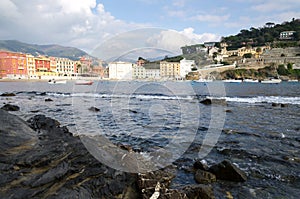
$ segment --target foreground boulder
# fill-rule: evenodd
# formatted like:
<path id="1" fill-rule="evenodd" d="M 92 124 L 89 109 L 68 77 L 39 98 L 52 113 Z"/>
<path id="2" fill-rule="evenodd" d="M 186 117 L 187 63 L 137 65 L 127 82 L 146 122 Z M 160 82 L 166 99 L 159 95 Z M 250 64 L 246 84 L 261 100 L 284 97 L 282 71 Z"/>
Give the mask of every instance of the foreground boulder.
<path id="1" fill-rule="evenodd" d="M 205 171 L 199 169 L 199 170 L 196 171 L 195 176 L 195 181 L 201 184 L 207 184 L 211 183 L 216 182 L 216 176 L 213 174 L 209 172 Z"/>
<path id="2" fill-rule="evenodd" d="M 170 189 L 171 182 L 176 175 L 177 169 L 174 165 L 166 168 L 155 171 L 142 174 L 127 173 L 113 169 L 105 165 L 98 161 L 90 154 L 82 143 L 79 137 L 75 137 L 70 133 L 66 127 L 61 127 L 59 122 L 43 115 L 37 115 L 30 119 L 26 122 L 18 117 L 0 109 L 0 198 L 69 198 L 82 198 L 97 199 L 111 198 L 134 199 L 146 198 L 157 199 L 196 199 L 198 198 L 211 199 L 215 198 L 212 186 L 208 185 L 191 185 Z M 130 152 L 131 150 L 124 148 Z"/>
<path id="3" fill-rule="evenodd" d="M 17 96 L 15 95 L 17 94 L 12 93 L 2 93 L 0 96 L 7 97 Z"/>
<path id="4" fill-rule="evenodd" d="M 106 166 L 96 160 L 85 148 L 78 137 L 74 137 L 66 128 L 60 127 L 58 122 L 42 115 L 36 116 L 29 120 L 30 125 L 16 116 L 10 114 L 3 110 L 0 110 L 0 156 L 1 160 L 0 169 L 0 198 L 123 198 L 139 198 L 139 193 L 136 185 L 137 179 L 137 175 L 117 171 Z"/>
<path id="5" fill-rule="evenodd" d="M 241 170 L 233 164 L 228 160 L 225 160 L 220 163 L 212 166 L 209 169 L 210 172 L 216 175 L 217 179 L 230 181 L 239 182 L 245 182 L 247 179 L 246 174 Z"/>
<path id="6" fill-rule="evenodd" d="M 9 104 L 5 104 L 1 109 L 7 111 L 19 111 L 20 109 L 18 106 Z"/>

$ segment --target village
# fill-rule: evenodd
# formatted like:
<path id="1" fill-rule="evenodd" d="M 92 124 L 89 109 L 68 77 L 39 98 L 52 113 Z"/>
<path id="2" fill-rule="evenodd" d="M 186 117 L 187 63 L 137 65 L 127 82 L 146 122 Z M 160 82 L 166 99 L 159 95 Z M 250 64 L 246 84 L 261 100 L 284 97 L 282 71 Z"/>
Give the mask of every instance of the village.
<path id="1" fill-rule="evenodd" d="M 155 61 L 149 61 L 141 57 L 134 62 L 119 60 L 107 63 L 100 59 L 95 58 L 91 56 L 82 56 L 79 60 L 75 61 L 68 58 L 54 57 L 43 55 L 34 56 L 27 53 L 4 51 L 0 51 L 0 78 L 4 80 L 39 80 L 64 79 L 68 80 L 82 78 L 113 80 L 147 80 L 151 81 L 155 80 L 192 80 L 207 79 L 211 78 L 216 79 L 216 73 L 220 73 L 229 70 L 239 69 L 243 68 L 248 69 L 256 69 L 263 68 L 267 66 L 275 66 L 284 65 L 286 68 L 288 64 L 292 64 L 293 69 L 300 69 L 300 47 L 274 48 L 269 45 L 253 47 L 248 43 L 238 49 L 232 50 L 227 50 L 228 44 L 225 42 L 206 42 L 202 44 L 189 45 L 181 47 L 182 55 Z M 293 31 L 285 31 L 279 34 L 280 39 L 286 41 L 293 38 Z"/>

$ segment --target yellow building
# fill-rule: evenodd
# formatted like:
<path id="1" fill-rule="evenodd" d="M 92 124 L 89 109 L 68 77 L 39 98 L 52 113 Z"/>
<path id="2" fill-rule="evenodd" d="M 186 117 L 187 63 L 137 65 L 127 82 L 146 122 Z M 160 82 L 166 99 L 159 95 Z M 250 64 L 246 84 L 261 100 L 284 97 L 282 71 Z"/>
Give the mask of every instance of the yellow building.
<path id="1" fill-rule="evenodd" d="M 171 62 L 164 61 L 160 62 L 160 74 L 161 78 L 170 79 L 175 79 L 180 77 L 180 63 L 178 62 Z"/>
<path id="2" fill-rule="evenodd" d="M 35 66 L 35 58 L 34 56 L 30 54 L 26 54 L 26 60 L 27 68 L 28 78 L 31 79 L 35 79 L 37 78 Z"/>

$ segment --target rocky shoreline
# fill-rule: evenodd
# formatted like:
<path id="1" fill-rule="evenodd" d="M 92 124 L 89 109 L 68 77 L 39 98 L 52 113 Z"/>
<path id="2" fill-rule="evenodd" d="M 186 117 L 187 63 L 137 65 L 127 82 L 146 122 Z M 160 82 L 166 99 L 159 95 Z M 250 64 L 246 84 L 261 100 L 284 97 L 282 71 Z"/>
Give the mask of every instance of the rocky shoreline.
<path id="1" fill-rule="evenodd" d="M 25 121 L 14 115 L 0 109 L 0 151 L 0 198 L 125 198 L 149 198 L 153 199 L 158 198 L 216 198 L 224 193 L 216 193 L 212 185 L 219 182 L 230 181 L 234 183 L 243 183 L 247 179 L 246 174 L 228 160 L 225 160 L 218 164 L 208 167 L 204 161 L 198 160 L 193 163 L 194 167 L 186 169 L 188 173 L 193 173 L 196 184 L 185 185 L 177 188 L 171 188 L 171 184 L 176 175 L 178 169 L 175 164 L 163 169 L 152 172 L 141 174 L 127 173 L 115 170 L 99 162 L 92 156 L 81 142 L 80 138 L 75 136 L 65 127 L 61 127 L 58 121 L 54 120 L 43 115 L 37 115 L 26 121 Z M 230 198 L 230 192 L 226 192 L 227 196 L 223 195 L 225 197 Z M 119 146 L 124 150 L 128 150 L 128 147 Z"/>

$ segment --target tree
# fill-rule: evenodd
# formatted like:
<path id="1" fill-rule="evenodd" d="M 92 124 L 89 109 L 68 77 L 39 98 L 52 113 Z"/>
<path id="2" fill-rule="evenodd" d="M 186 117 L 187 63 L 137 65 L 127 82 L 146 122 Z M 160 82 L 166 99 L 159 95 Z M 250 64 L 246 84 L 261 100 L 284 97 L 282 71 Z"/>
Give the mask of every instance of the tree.
<path id="1" fill-rule="evenodd" d="M 243 57 L 246 58 L 252 58 L 252 54 L 250 53 L 246 53 L 246 55 L 245 53 Z"/>
<path id="2" fill-rule="evenodd" d="M 278 66 L 277 71 L 279 75 L 288 75 L 288 71 L 283 64 L 282 64 Z"/>
<path id="3" fill-rule="evenodd" d="M 257 53 L 261 53 L 262 51 L 262 50 L 259 46 L 256 50 Z"/>

